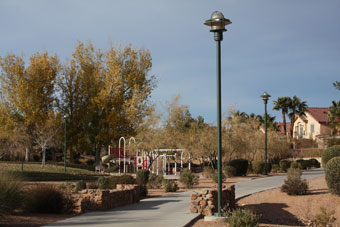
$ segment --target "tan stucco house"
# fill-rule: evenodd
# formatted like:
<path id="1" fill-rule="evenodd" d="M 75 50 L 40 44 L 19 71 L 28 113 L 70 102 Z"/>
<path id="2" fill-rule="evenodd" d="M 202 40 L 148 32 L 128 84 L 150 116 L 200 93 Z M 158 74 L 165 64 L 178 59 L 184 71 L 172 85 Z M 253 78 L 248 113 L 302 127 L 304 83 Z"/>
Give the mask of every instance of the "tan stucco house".
<path id="1" fill-rule="evenodd" d="M 308 110 L 305 112 L 306 116 L 297 116 L 297 118 L 295 122 L 294 123 L 293 137 L 299 139 L 312 139 L 314 140 L 320 138 L 326 137 L 331 135 L 331 129 L 329 125 L 327 124 L 328 116 L 328 108 L 323 108 L 311 107 L 306 109 Z"/>

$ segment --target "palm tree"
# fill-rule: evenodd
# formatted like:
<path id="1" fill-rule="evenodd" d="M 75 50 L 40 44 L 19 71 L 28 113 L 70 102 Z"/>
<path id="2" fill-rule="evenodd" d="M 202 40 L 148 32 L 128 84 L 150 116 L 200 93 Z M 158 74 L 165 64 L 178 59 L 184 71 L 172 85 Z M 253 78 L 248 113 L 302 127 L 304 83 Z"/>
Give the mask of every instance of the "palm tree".
<path id="1" fill-rule="evenodd" d="M 286 96 L 287 97 L 280 97 L 275 101 L 273 102 L 274 104 L 273 110 L 281 110 L 282 114 L 284 130 L 284 134 L 287 135 L 286 120 L 286 114 L 287 114 L 290 107 L 292 103 L 292 99 L 291 98 Z"/>
<path id="2" fill-rule="evenodd" d="M 302 101 L 296 96 L 295 95 L 291 101 L 291 104 L 289 108 L 290 112 L 288 115 L 290 119 L 291 123 L 290 133 L 292 138 L 293 136 L 293 129 L 294 123 L 296 119 L 296 115 L 305 116 L 306 116 L 305 113 L 307 109 L 308 105 L 307 105 L 306 101 Z"/>

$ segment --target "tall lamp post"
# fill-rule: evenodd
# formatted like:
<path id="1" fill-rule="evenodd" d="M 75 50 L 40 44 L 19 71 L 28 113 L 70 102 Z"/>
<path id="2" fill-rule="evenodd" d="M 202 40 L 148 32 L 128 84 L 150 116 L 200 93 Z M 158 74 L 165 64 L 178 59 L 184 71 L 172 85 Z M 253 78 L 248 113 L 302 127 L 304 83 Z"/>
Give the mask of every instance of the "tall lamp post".
<path id="1" fill-rule="evenodd" d="M 212 15 L 210 19 L 205 21 L 204 25 L 210 26 L 211 28 L 210 32 L 214 32 L 214 39 L 216 42 L 216 53 L 217 87 L 217 128 L 218 136 L 217 140 L 218 156 L 218 212 L 214 215 L 219 217 L 221 216 L 222 194 L 222 162 L 221 151 L 222 147 L 221 136 L 221 51 L 220 44 L 223 39 L 223 32 L 227 31 L 225 28 L 226 25 L 231 24 L 231 20 L 224 18 L 224 16 L 221 12 L 215 11 Z"/>
<path id="2" fill-rule="evenodd" d="M 66 159 L 67 143 L 67 133 L 66 135 L 67 129 L 67 121 L 68 115 L 66 114 L 63 116 L 64 120 L 64 171 L 66 174 Z"/>
<path id="3" fill-rule="evenodd" d="M 264 102 L 265 106 L 265 122 L 264 120 L 265 126 L 265 153 L 264 170 L 264 174 L 267 175 L 268 175 L 268 171 L 267 156 L 267 103 L 269 99 L 271 96 L 266 92 L 264 92 L 261 96 Z"/>

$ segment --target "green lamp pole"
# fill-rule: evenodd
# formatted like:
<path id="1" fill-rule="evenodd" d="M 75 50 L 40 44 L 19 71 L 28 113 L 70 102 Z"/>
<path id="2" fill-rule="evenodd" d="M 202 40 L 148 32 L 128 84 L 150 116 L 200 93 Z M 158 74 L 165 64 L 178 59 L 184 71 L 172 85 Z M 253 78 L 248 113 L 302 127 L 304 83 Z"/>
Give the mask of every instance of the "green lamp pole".
<path id="1" fill-rule="evenodd" d="M 221 217 L 222 201 L 222 158 L 221 154 L 222 146 L 221 123 L 221 49 L 220 44 L 223 39 L 223 32 L 227 31 L 225 28 L 226 25 L 231 24 L 231 20 L 224 18 L 224 16 L 221 12 L 215 11 L 209 20 L 206 20 L 204 24 L 211 27 L 210 31 L 214 33 L 214 39 L 216 42 L 216 55 L 217 83 L 217 126 L 218 136 L 217 140 L 218 156 L 218 211 L 215 216 Z"/>
<path id="2" fill-rule="evenodd" d="M 264 173 L 266 175 L 268 175 L 268 171 L 267 156 L 267 103 L 269 99 L 269 97 L 272 97 L 266 92 L 264 92 L 261 96 L 264 102 L 265 106 L 265 123 L 264 121 L 265 125 L 265 152 Z"/>
<path id="3" fill-rule="evenodd" d="M 65 115 L 63 116 L 64 120 L 64 127 L 65 125 L 64 130 L 64 171 L 66 174 L 66 159 L 67 143 L 67 133 L 66 135 L 67 129 L 67 117 L 69 116 Z"/>

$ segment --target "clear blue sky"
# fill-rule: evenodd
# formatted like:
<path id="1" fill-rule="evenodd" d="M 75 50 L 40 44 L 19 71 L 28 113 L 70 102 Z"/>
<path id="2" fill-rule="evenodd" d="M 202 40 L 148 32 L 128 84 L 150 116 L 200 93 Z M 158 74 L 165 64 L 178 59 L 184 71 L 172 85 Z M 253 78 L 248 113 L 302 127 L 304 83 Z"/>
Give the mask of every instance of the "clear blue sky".
<path id="1" fill-rule="evenodd" d="M 193 116 L 201 115 L 209 122 L 216 122 L 216 116 L 215 43 L 208 27 L 203 25 L 204 21 L 210 18 L 212 12 L 216 10 L 220 11 L 233 22 L 227 28 L 222 45 L 222 95 L 223 113 L 233 104 L 239 111 L 263 113 L 263 102 L 259 96 L 266 90 L 272 97 L 268 107 L 269 113 L 277 116 L 281 120 L 280 113 L 272 110 L 272 101 L 280 96 L 291 96 L 296 95 L 313 107 L 328 107 L 332 100 L 339 100 L 340 93 L 332 87 L 332 82 L 340 79 L 340 0 L 284 0 L 186 0 L 104 0 L 0 0 L 0 57 L 9 53 L 24 54 L 26 58 L 38 51 L 46 50 L 59 55 L 61 59 L 70 58 L 78 41 L 92 41 L 95 46 L 102 49 L 109 48 L 111 44 L 132 44 L 135 48 L 144 47 L 150 50 L 153 60 L 152 74 L 158 78 L 158 86 L 152 96 L 152 101 L 158 104 L 167 100 L 178 93 L 182 93 L 182 103 L 189 105 Z"/>

